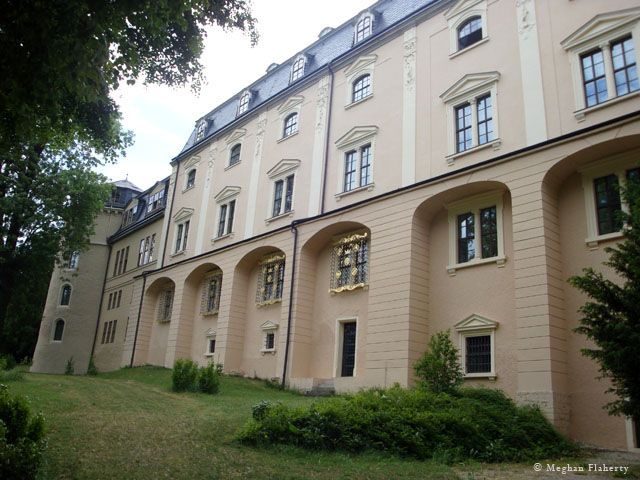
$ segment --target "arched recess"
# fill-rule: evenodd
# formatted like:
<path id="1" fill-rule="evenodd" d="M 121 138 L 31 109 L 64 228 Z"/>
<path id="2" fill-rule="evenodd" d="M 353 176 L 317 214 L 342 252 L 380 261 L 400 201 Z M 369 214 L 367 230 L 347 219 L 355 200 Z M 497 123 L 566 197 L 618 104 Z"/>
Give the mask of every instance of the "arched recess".
<path id="1" fill-rule="evenodd" d="M 355 324 L 355 362 L 351 376 L 345 378 L 345 382 L 351 382 L 353 377 L 364 376 L 366 347 L 369 251 L 371 232 L 367 226 L 359 222 L 345 221 L 331 224 L 319 230 L 306 239 L 301 248 L 296 278 L 296 297 L 292 330 L 291 355 L 288 369 L 291 383 L 302 388 L 312 388 L 327 379 L 335 379 L 342 376 L 342 334 L 345 324 Z M 357 272 L 347 280 L 345 276 L 341 283 L 336 281 L 336 272 L 340 270 L 339 248 L 346 239 L 353 239 L 348 255 L 343 258 L 342 263 L 349 257 L 349 269 Z M 357 257 L 361 251 L 367 263 L 362 266 L 362 273 L 358 273 Z M 346 272 L 347 268 L 343 268 L 341 274 Z M 357 278 L 361 274 L 366 277 Z"/>
<path id="2" fill-rule="evenodd" d="M 496 322 L 494 368 L 499 374 L 465 381 L 475 384 L 501 388 L 515 396 L 517 381 L 515 369 L 517 336 L 515 320 L 515 286 L 513 265 L 511 195 L 505 184 L 492 181 L 481 181 L 465 184 L 442 191 L 425 200 L 415 211 L 412 222 L 409 293 L 410 311 L 410 337 L 409 365 L 413 364 L 425 351 L 428 338 L 439 331 L 449 330 L 456 346 L 462 351 L 467 344 L 462 331 L 456 328 L 465 319 L 476 314 Z M 495 235 L 490 233 L 495 228 Z"/>
<path id="3" fill-rule="evenodd" d="M 287 326 L 283 324 L 282 304 L 286 294 L 285 287 L 289 281 L 288 263 L 283 251 L 273 246 L 261 246 L 245 254 L 236 265 L 234 272 L 226 339 L 224 364 L 225 370 L 238 372 L 248 376 L 263 378 L 277 377 L 277 359 L 284 354 L 284 332 Z"/>
<path id="4" fill-rule="evenodd" d="M 172 365 L 165 365 L 165 361 L 170 324 L 174 315 L 173 308 L 173 294 L 175 290 L 175 284 L 173 280 L 167 277 L 162 277 L 152 281 L 147 287 L 145 292 L 140 316 L 134 361 L 134 365 L 141 365 L 148 364 L 160 366 L 172 367 Z"/>
<path id="5" fill-rule="evenodd" d="M 617 448 L 627 448 L 625 419 L 608 416 L 603 406 L 614 400 L 614 396 L 606 393 L 609 386 L 607 380 L 595 381 L 600 375 L 597 363 L 583 356 L 580 349 L 593 347 L 583 335 L 572 332 L 579 322 L 578 308 L 585 303 L 585 296 L 567 283 L 566 279 L 573 275 L 580 275 L 584 267 L 591 267 L 613 280 L 617 276 L 602 263 L 607 260 L 606 247 L 615 245 L 621 238 L 618 228 L 607 224 L 606 216 L 623 207 L 624 203 L 614 204 L 621 199 L 615 190 L 609 190 L 609 194 L 596 196 L 597 186 L 613 180 L 619 184 L 626 182 L 628 172 L 640 166 L 640 135 L 628 135 L 590 145 L 559 160 L 547 171 L 543 181 L 547 217 L 551 218 L 557 237 L 558 253 L 554 268 L 561 280 L 562 296 L 558 304 L 553 306 L 552 314 L 561 319 L 565 337 L 560 346 L 566 355 L 567 384 L 566 389 L 570 394 L 570 406 L 568 410 L 568 433 L 571 438 L 584 443 L 605 444 Z M 597 207 L 600 202 L 610 203 L 611 209 L 604 208 L 600 215 Z"/>
<path id="6" fill-rule="evenodd" d="M 215 264 L 209 262 L 196 267 L 185 279 L 180 310 L 176 349 L 176 358 L 191 358 L 205 365 L 212 357 L 208 354 L 207 343 L 207 334 L 216 331 L 221 290 L 223 278 L 222 270 Z"/>

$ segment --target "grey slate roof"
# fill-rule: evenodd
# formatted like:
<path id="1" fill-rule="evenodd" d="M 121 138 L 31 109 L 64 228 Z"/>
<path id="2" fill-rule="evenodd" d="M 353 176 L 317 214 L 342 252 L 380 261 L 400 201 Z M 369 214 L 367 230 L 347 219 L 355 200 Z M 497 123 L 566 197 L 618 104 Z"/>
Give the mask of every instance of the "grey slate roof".
<path id="1" fill-rule="evenodd" d="M 361 13 L 328 33 L 306 48 L 270 71 L 251 85 L 245 88 L 204 116 L 199 121 L 205 119 L 207 124 L 204 138 L 196 143 L 196 132 L 195 128 L 182 150 L 181 154 L 201 142 L 217 134 L 238 118 L 247 116 L 273 97 L 287 89 L 290 85 L 289 79 L 292 64 L 298 54 L 303 52 L 307 57 L 304 78 L 325 67 L 330 63 L 353 48 L 354 28 L 356 22 Z M 374 15 L 373 35 L 359 44 L 367 43 L 390 27 L 431 4 L 440 2 L 444 0 L 380 0 L 366 10 Z M 251 98 L 248 111 L 237 117 L 236 115 L 238 100 L 241 94 L 247 90 L 251 92 Z"/>
<path id="2" fill-rule="evenodd" d="M 141 189 L 126 179 L 122 180 L 119 180 L 112 183 L 116 187 L 125 188 L 133 190 L 140 192 L 142 190 Z"/>

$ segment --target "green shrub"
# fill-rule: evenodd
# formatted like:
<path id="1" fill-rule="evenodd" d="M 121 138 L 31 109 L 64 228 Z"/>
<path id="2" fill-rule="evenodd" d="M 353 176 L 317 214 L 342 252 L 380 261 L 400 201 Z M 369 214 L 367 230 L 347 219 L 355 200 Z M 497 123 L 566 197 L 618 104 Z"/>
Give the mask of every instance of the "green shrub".
<path id="1" fill-rule="evenodd" d="M 0 356 L 0 370 L 10 370 L 14 369 L 17 365 L 15 360 L 13 356 L 10 354 L 3 354 L 1 355 Z"/>
<path id="2" fill-rule="evenodd" d="M 65 375 L 73 375 L 74 373 L 74 363 L 73 356 L 68 359 L 68 360 L 65 367 Z"/>
<path id="3" fill-rule="evenodd" d="M 196 391 L 198 387 L 197 381 L 198 379 L 198 367 L 196 363 L 187 359 L 177 359 L 174 365 L 172 376 L 172 389 L 177 392 L 192 391 Z"/>
<path id="4" fill-rule="evenodd" d="M 458 352 L 451 339 L 448 331 L 444 331 L 437 333 L 430 338 L 427 349 L 423 355 L 414 365 L 414 369 L 418 378 L 418 384 L 423 388 L 437 393 L 444 392 L 452 393 L 461 385 L 463 377 L 458 358 Z"/>
<path id="5" fill-rule="evenodd" d="M 99 373 L 96 366 L 95 365 L 94 360 L 92 355 L 89 360 L 89 362 L 87 370 L 87 375 L 95 376 Z"/>
<path id="6" fill-rule="evenodd" d="M 316 402 L 309 408 L 294 408 L 262 401 L 253 407 L 253 417 L 237 435 L 241 441 L 252 445 L 289 444 L 311 449 L 357 452 L 375 450 L 422 459 L 433 458 L 448 463 L 466 459 L 474 459 L 491 462 L 508 461 L 521 461 L 552 457 L 572 453 L 574 447 L 557 433 L 537 408 L 518 406 L 500 391 L 481 389 L 462 389 L 454 395 L 417 389 L 408 390 L 395 387 L 388 389 L 373 389 Z"/>
<path id="7" fill-rule="evenodd" d="M 212 394 L 218 393 L 220 384 L 220 370 L 216 364 L 211 363 L 205 367 L 201 367 L 198 372 L 198 390 L 203 393 Z"/>
<path id="8" fill-rule="evenodd" d="M 42 453 L 46 445 L 44 438 L 44 421 L 41 415 L 32 416 L 27 401 L 19 397 L 12 398 L 8 392 L 8 388 L 4 385 L 0 385 L 0 478 L 13 479 L 31 479 L 35 478 L 41 461 Z"/>
<path id="9" fill-rule="evenodd" d="M 24 376 L 24 372 L 19 368 L 17 367 L 10 370 L 0 370 L 0 382 L 17 381 L 22 380 Z"/>

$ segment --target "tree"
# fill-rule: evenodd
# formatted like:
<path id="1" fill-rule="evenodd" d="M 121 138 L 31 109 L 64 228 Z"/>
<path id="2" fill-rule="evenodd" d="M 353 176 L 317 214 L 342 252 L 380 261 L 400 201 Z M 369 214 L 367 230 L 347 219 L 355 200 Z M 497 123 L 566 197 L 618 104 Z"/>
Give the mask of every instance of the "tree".
<path id="1" fill-rule="evenodd" d="M 620 212 L 620 217 L 623 223 L 623 241 L 613 247 L 604 248 L 610 259 L 603 264 L 613 269 L 620 276 L 616 282 L 609 280 L 601 273 L 591 268 L 583 268 L 583 275 L 570 277 L 569 283 L 586 294 L 591 299 L 578 309 L 582 316 L 575 331 L 583 334 L 595 344 L 595 348 L 582 348 L 582 354 L 598 362 L 602 376 L 610 378 L 613 386 L 607 391 L 614 393 L 617 398 L 606 406 L 610 414 L 640 418 L 640 229 L 633 227 L 640 225 L 640 184 L 635 181 L 629 181 L 626 188 L 621 189 L 622 198 L 629 207 L 629 213 Z"/>
<path id="2" fill-rule="evenodd" d="M 105 178 L 92 172 L 94 166 L 116 160 L 131 142 L 131 136 L 121 128 L 119 109 L 109 94 L 121 84 L 140 81 L 176 86 L 190 82 L 196 92 L 202 83 L 200 56 L 203 50 L 206 28 L 213 25 L 248 32 L 252 42 L 256 42 L 255 22 L 245 0 L 144 0 L 136 2 L 93 2 L 86 0 L 4 0 L 0 20 L 0 185 L 0 352 L 8 349 L 6 339 L 14 336 L 5 330 L 8 311 L 21 312 L 16 303 L 25 280 L 23 274 L 35 256 L 44 262 L 39 271 L 45 283 L 57 252 L 67 253 L 84 248 L 91 234 L 93 220 L 108 195 Z M 11 326 L 21 323 L 12 316 Z"/>
<path id="3" fill-rule="evenodd" d="M 463 377 L 458 358 L 458 352 L 450 337 L 449 331 L 441 331 L 431 337 L 428 344 L 427 349 L 421 358 L 415 363 L 414 367 L 420 386 L 436 393 L 452 393 L 461 385 Z"/>

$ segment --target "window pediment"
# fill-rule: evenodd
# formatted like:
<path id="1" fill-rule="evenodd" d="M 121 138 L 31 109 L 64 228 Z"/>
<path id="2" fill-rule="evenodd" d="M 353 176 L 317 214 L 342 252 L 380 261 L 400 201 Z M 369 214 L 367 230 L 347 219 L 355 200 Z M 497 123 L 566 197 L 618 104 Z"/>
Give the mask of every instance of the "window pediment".
<path id="1" fill-rule="evenodd" d="M 496 71 L 492 72 L 487 72 L 468 74 L 464 76 L 442 94 L 439 97 L 446 103 L 453 102 L 462 97 L 474 94 L 477 91 L 483 90 L 488 86 L 498 81 L 500 77 L 500 73 Z"/>
<path id="2" fill-rule="evenodd" d="M 179 221 L 189 217 L 193 214 L 194 210 L 195 209 L 183 207 L 173 216 L 173 220 L 175 221 Z"/>
<path id="3" fill-rule="evenodd" d="M 261 325 L 261 329 L 264 330 L 274 330 L 278 328 L 280 326 L 279 325 L 271 321 L 266 321 Z"/>
<path id="4" fill-rule="evenodd" d="M 455 325 L 455 329 L 460 332 L 463 331 L 486 330 L 493 330 L 498 327 L 499 323 L 482 316 L 476 314 L 472 314 L 472 315 L 463 320 Z"/>
<path id="5" fill-rule="evenodd" d="M 214 198 L 216 202 L 220 203 L 225 201 L 239 194 L 242 188 L 238 186 L 227 186 L 220 191 Z"/>
<path id="6" fill-rule="evenodd" d="M 618 29 L 624 29 L 631 23 L 640 21 L 640 7 L 605 13 L 597 15 L 561 42 L 562 47 L 566 50 L 570 50 L 592 41 L 599 41 L 601 36 L 613 33 Z"/>
<path id="7" fill-rule="evenodd" d="M 379 129 L 377 126 L 358 126 L 353 128 L 335 142 L 336 146 L 340 149 L 346 148 L 350 146 L 355 145 L 368 139 L 377 134 Z"/>
<path id="8" fill-rule="evenodd" d="M 237 129 L 236 129 L 230 134 L 225 138 L 225 143 L 228 145 L 232 145 L 243 137 L 244 137 L 246 133 L 246 129 L 241 128 Z"/>
<path id="9" fill-rule="evenodd" d="M 184 164 L 184 168 L 187 169 L 188 169 L 196 165 L 200 162 L 200 156 L 198 155 L 194 155 Z"/>
<path id="10" fill-rule="evenodd" d="M 215 337 L 216 335 L 216 330 L 212 328 L 210 328 L 205 332 L 205 336 L 208 337 Z"/>
<path id="11" fill-rule="evenodd" d="M 293 171 L 299 167 L 301 161 L 296 159 L 283 159 L 267 172 L 268 177 L 271 179 L 281 176 Z"/>
<path id="12" fill-rule="evenodd" d="M 277 109 L 280 114 L 284 113 L 292 110 L 299 105 L 304 101 L 304 97 L 300 95 L 296 95 L 289 98 L 283 103 Z"/>
<path id="13" fill-rule="evenodd" d="M 481 3 L 486 0 L 461 0 L 453 5 L 450 9 L 446 11 L 444 15 L 447 20 L 449 20 L 454 17 L 462 14 L 468 10 Z"/>
<path id="14" fill-rule="evenodd" d="M 344 76 L 349 77 L 356 73 L 358 73 L 369 66 L 377 61 L 377 55 L 373 54 L 369 55 L 365 55 L 360 57 L 344 71 Z"/>

